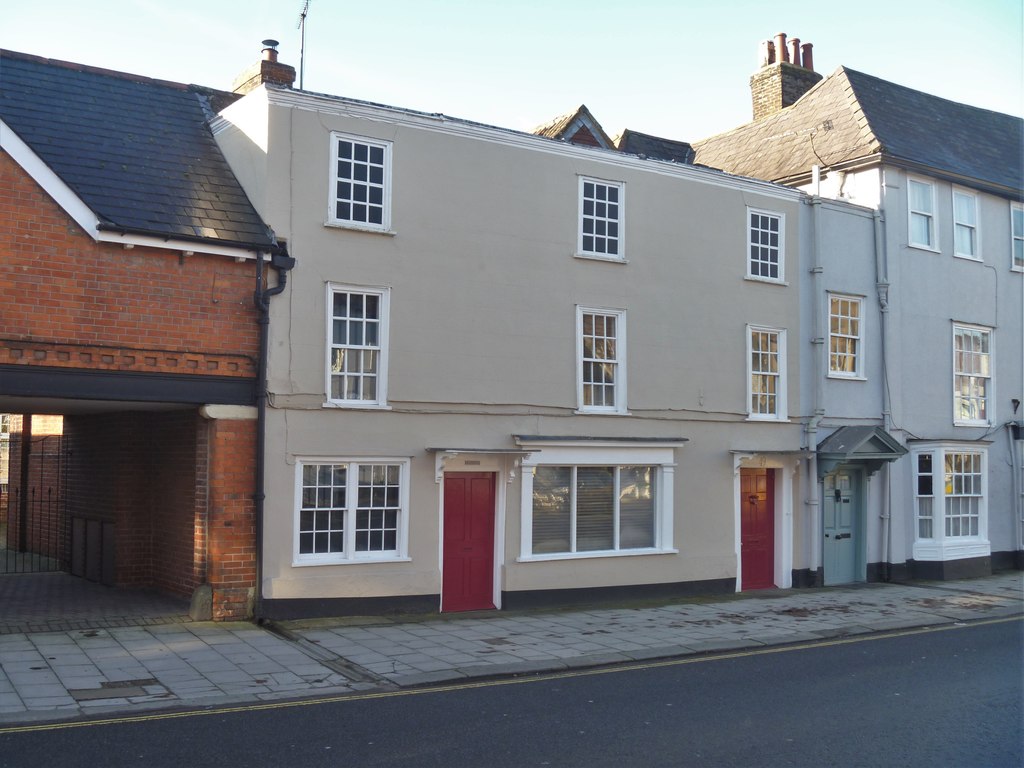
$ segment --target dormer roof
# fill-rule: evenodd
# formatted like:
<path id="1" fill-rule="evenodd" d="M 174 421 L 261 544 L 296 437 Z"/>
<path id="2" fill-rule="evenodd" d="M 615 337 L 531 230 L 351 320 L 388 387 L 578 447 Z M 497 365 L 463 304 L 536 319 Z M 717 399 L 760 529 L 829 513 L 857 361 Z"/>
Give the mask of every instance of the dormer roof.
<path id="1" fill-rule="evenodd" d="M 616 149 L 615 144 L 607 134 L 585 105 L 581 105 L 573 111 L 559 117 L 533 130 L 534 134 L 554 139 L 562 140 L 573 144 L 596 147 L 612 150 Z"/>

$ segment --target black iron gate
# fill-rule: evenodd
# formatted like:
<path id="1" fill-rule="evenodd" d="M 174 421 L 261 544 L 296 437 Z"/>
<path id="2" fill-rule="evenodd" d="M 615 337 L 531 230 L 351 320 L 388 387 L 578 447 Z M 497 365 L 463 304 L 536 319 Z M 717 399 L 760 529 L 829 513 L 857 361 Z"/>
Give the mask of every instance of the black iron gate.
<path id="1" fill-rule="evenodd" d="M 9 466 L 9 482 L 6 509 L 0 509 L 0 573 L 35 573 L 69 570 L 69 528 L 67 512 L 67 460 L 65 442 L 60 434 L 29 438 L 29 451 L 21 450 L 16 454 L 22 458 L 18 466 Z"/>

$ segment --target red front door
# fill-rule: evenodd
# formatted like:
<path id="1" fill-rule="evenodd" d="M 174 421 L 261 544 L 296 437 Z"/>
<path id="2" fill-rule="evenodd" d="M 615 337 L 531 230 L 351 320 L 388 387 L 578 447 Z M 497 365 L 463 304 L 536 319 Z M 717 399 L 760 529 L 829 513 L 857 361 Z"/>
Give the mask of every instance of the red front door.
<path id="1" fill-rule="evenodd" d="M 774 587 L 774 471 L 762 469 L 741 469 L 741 558 L 742 590 Z"/>
<path id="2" fill-rule="evenodd" d="M 494 608 L 493 593 L 495 486 L 495 473 L 446 473 L 444 483 L 444 524 L 442 602 L 442 611 L 462 611 Z"/>

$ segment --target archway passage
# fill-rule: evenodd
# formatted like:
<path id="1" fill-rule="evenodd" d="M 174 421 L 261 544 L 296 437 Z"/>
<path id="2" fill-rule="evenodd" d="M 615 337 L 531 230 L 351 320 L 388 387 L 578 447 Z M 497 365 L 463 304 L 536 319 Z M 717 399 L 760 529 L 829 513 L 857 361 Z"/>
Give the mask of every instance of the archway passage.
<path id="1" fill-rule="evenodd" d="M 36 408 L 64 410 L 59 415 L 9 415 L 7 484 L 0 508 L 0 578 L 11 605 L 21 605 L 36 626 L 67 618 L 70 594 L 86 589 L 85 595 L 100 596 L 70 578 L 108 588 L 102 600 L 89 600 L 96 621 L 141 610 L 132 607 L 142 593 L 167 598 L 156 608 L 147 598 L 142 615 L 152 620 L 154 611 L 167 610 L 177 621 L 190 612 L 189 601 L 200 588 L 209 595 L 198 618 L 243 618 L 251 613 L 255 570 L 254 466 L 255 458 L 255 419 L 217 419 L 202 415 L 206 410 L 183 404 L 133 404 L 141 410 L 124 410 L 126 403 L 83 404 L 39 399 Z M 124 610 L 109 610 L 113 595 L 124 596 Z M 88 623 L 76 608 L 76 626 Z M 55 577 L 44 582 L 32 575 Z"/>

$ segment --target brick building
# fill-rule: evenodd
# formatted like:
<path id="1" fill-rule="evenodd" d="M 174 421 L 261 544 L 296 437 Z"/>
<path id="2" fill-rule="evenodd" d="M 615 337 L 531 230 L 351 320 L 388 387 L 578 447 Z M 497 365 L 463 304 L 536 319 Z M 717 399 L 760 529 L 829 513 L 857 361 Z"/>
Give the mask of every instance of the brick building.
<path id="1" fill-rule="evenodd" d="M 0 520 L 8 524 L 6 550 L 36 561 L 106 584 L 154 588 L 193 600 L 197 614 L 229 619 L 251 613 L 256 573 L 259 390 L 263 307 L 267 272 L 288 262 L 283 249 L 250 204 L 211 136 L 206 119 L 229 94 L 4 51 L 0 53 L 0 252 L 6 267 L 0 279 L 0 412 L 11 414 L 9 489 Z M 21 534 L 42 523 L 32 500 L 32 466 L 45 464 L 38 438 L 41 412 L 64 417 L 54 477 L 46 481 L 59 501 L 49 506 L 44 527 L 58 531 L 50 544 Z"/>

